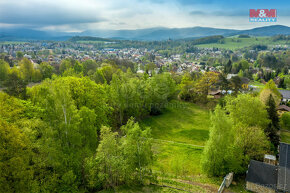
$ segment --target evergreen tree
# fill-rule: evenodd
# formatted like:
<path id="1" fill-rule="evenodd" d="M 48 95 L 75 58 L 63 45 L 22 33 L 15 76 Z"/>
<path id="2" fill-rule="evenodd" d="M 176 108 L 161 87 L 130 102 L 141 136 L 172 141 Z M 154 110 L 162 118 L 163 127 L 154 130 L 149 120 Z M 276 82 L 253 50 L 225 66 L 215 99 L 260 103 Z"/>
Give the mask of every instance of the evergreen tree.
<path id="1" fill-rule="evenodd" d="M 232 69 L 232 62 L 230 59 L 226 65 L 225 65 L 224 69 L 224 73 L 227 73 L 225 74 L 230 73 L 231 73 Z"/>
<path id="2" fill-rule="evenodd" d="M 271 142 L 275 147 L 276 149 L 279 144 L 279 136 L 277 132 L 278 132 L 279 128 L 279 118 L 276 110 L 276 106 L 275 101 L 271 93 L 270 95 L 267 104 L 267 110 L 269 118 L 271 121 L 268 126 L 265 130 L 265 132 L 269 138 Z"/>

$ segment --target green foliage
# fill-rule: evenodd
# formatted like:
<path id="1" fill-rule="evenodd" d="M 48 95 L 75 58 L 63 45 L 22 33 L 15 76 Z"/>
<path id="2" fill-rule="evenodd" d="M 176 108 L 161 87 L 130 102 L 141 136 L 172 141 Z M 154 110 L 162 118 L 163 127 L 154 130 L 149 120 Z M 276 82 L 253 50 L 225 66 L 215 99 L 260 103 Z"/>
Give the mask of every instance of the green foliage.
<path id="1" fill-rule="evenodd" d="M 270 150 L 270 144 L 264 132 L 261 128 L 255 126 L 253 127 L 245 125 L 241 123 L 239 123 L 239 124 L 235 126 L 234 131 L 235 135 L 233 147 L 234 151 L 233 150 L 233 155 L 236 159 L 236 163 L 235 164 L 239 163 L 239 165 L 236 165 L 235 172 L 238 174 L 242 174 L 247 171 L 248 165 L 251 159 L 263 161 L 264 155 L 268 153 Z"/>
<path id="2" fill-rule="evenodd" d="M 195 83 L 189 73 L 185 73 L 182 77 L 181 83 L 179 84 L 180 90 L 179 94 L 179 98 L 183 100 L 188 101 L 196 102 L 197 98 L 197 94 L 194 89 L 195 87 Z"/>
<path id="3" fill-rule="evenodd" d="M 73 61 L 71 60 L 65 59 L 67 60 L 62 60 L 59 68 L 60 73 L 62 73 L 69 69 L 70 68 L 74 67 L 73 66 Z"/>
<path id="4" fill-rule="evenodd" d="M 229 111 L 230 115 L 229 115 L 232 120 L 233 120 L 234 124 L 242 123 L 250 127 L 256 126 L 262 128 L 266 128 L 269 122 L 267 113 L 266 108 L 266 106 L 257 98 L 247 94 L 241 94 L 236 98 L 229 97 L 227 101 L 226 109 Z"/>
<path id="5" fill-rule="evenodd" d="M 41 84 L 29 89 L 28 94 L 33 105 L 36 105 L 44 109 L 43 114 L 41 114 L 42 118 L 48 125 L 41 133 L 38 140 L 41 145 L 41 152 L 46 156 L 52 159 L 44 159 L 44 165 L 53 169 L 54 178 L 49 170 L 47 175 L 43 176 L 41 180 L 46 182 L 51 185 L 43 186 L 49 190 L 55 189 L 58 191 L 63 191 L 76 192 L 79 186 L 85 182 L 88 174 L 84 172 L 86 159 L 93 156 L 98 144 L 98 132 L 100 127 L 108 122 L 109 109 L 106 103 L 107 99 L 103 85 L 98 85 L 87 78 L 67 77 L 62 77 L 52 80 L 48 79 Z M 58 182 L 52 182 L 56 180 Z"/>
<path id="6" fill-rule="evenodd" d="M 120 73 L 119 75 L 115 74 L 113 76 L 110 87 L 110 99 L 111 105 L 114 110 L 115 119 L 119 121 L 116 122 L 121 125 L 125 122 L 132 116 L 137 118 L 141 118 L 149 114 L 157 114 L 161 111 L 171 98 L 175 92 L 175 85 L 174 81 L 169 74 L 158 74 L 154 76 L 149 79 L 143 79 L 136 77 L 131 77 L 131 74 Z"/>
<path id="7" fill-rule="evenodd" d="M 97 152 L 95 158 L 89 160 L 88 165 L 91 169 L 91 174 L 88 181 L 96 187 L 101 184 L 105 188 L 109 188 L 124 184 L 128 185 L 137 184 L 144 184 L 148 180 L 148 177 L 151 173 L 151 164 L 153 158 L 151 148 L 150 129 L 143 130 L 139 127 L 138 123 L 134 123 L 131 118 L 126 125 L 121 128 L 122 131 L 125 136 L 120 138 L 116 132 L 112 132 L 110 128 L 105 126 L 101 128 L 100 143 L 97 149 Z"/>
<path id="8" fill-rule="evenodd" d="M 274 99 L 272 95 L 273 94 L 271 94 L 267 102 L 267 108 L 268 116 L 271 121 L 268 126 L 265 132 L 276 149 L 278 147 L 280 139 L 279 138 L 278 131 L 280 128 L 279 122 L 279 118 L 277 113 L 275 100 Z"/>
<path id="9" fill-rule="evenodd" d="M 4 85 L 6 88 L 4 91 L 10 95 L 18 97 L 25 98 L 26 94 L 26 88 L 27 82 L 22 79 L 20 71 L 15 67 L 13 67 L 9 73 L 7 78 L 4 83 Z"/>
<path id="10" fill-rule="evenodd" d="M 30 82 L 31 82 L 33 77 L 34 69 L 32 62 L 28 59 L 27 58 L 23 58 L 20 62 L 20 69 L 19 67 L 22 76 L 25 81 Z"/>
<path id="11" fill-rule="evenodd" d="M 10 67 L 8 63 L 1 59 L 0 62 L 0 82 L 3 81 L 5 81 L 7 78 L 9 73 Z M 1 82 L 0 85 L 1 87 Z"/>
<path id="12" fill-rule="evenodd" d="M 43 79 L 50 78 L 51 78 L 54 71 L 54 67 L 49 64 L 45 62 L 42 62 L 40 65 L 40 69 Z"/>
<path id="13" fill-rule="evenodd" d="M 202 164 L 203 171 L 209 175 L 213 176 L 220 175 L 224 175 L 229 172 L 234 170 L 232 163 L 233 161 L 231 145 L 234 134 L 232 128 L 232 124 L 230 119 L 228 119 L 225 113 L 220 106 L 217 106 L 211 120 L 212 122 L 212 126 L 210 130 L 210 134 L 209 139 L 206 144 L 203 155 Z"/>
<path id="14" fill-rule="evenodd" d="M 17 59 L 22 59 L 24 55 L 23 52 L 19 51 L 17 51 L 16 54 Z"/>
<path id="15" fill-rule="evenodd" d="M 270 80 L 261 91 L 260 94 L 260 99 L 266 106 L 267 104 L 271 95 L 274 100 L 277 107 L 280 103 L 281 99 L 281 95 L 276 86 L 274 81 L 272 80 Z"/>
<path id="16" fill-rule="evenodd" d="M 0 117 L 0 158 L 1 156 L 0 163 L 0 185 L 1 189 L 0 192 L 8 192 L 6 193 L 13 192 L 30 192 L 34 172 L 32 167 L 30 164 L 32 153 L 30 142 L 26 135 L 18 128 L 10 124 L 5 121 Z"/>
<path id="17" fill-rule="evenodd" d="M 87 60 L 82 63 L 84 75 L 88 75 L 89 71 L 95 72 L 98 66 L 99 65 L 95 62 L 97 61 L 91 60 Z"/>
<path id="18" fill-rule="evenodd" d="M 204 44 L 215 43 L 223 39 L 224 37 L 220 35 L 215 35 L 217 36 L 210 36 L 202 38 L 197 39 L 192 41 L 192 43 L 196 45 L 199 44 Z"/>
<path id="19" fill-rule="evenodd" d="M 290 130 L 290 113 L 289 112 L 287 113 L 283 113 L 283 114 L 281 118 L 281 124 L 284 130 L 285 129 Z"/>
<path id="20" fill-rule="evenodd" d="M 267 118 L 267 112 L 265 106 L 256 98 L 249 95 L 242 94 L 235 98 L 229 97 L 226 101 L 225 111 L 222 110 L 220 106 L 217 106 L 212 119 L 212 126 L 209 139 L 206 145 L 203 157 L 203 169 L 207 175 L 216 176 L 224 175 L 229 172 L 233 171 L 237 174 L 244 173 L 247 169 L 248 164 L 251 159 L 262 160 L 264 154 L 270 150 L 270 145 L 266 136 L 264 130 L 269 122 Z M 227 111 L 229 115 L 225 115 Z"/>

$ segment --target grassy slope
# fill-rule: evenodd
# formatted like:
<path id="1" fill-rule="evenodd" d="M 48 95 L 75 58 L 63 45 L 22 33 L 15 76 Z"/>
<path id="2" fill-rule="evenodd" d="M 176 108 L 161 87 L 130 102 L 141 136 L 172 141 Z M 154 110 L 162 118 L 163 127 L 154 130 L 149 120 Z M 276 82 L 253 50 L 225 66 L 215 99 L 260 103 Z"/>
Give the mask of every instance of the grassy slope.
<path id="1" fill-rule="evenodd" d="M 173 101 L 169 106 L 161 115 L 150 117 L 146 119 L 140 124 L 151 127 L 152 133 L 153 138 L 173 141 L 180 142 L 197 145 L 204 145 L 208 138 L 210 122 L 209 116 L 209 112 L 192 103 L 181 102 Z"/>
<path id="2" fill-rule="evenodd" d="M 283 41 L 272 41 L 270 37 L 259 37 L 243 38 L 232 37 L 229 37 L 225 38 L 225 43 L 223 44 L 217 43 L 207 44 L 203 44 L 197 45 L 197 47 L 206 48 L 210 48 L 214 47 L 228 49 L 232 49 L 232 50 L 259 44 L 260 45 L 265 45 L 269 46 L 274 45 L 285 45 L 288 43 L 289 45 L 289 42 Z M 232 39 L 235 40 L 240 40 L 241 42 L 232 41 Z M 257 38 L 257 40 L 255 39 Z"/>
<path id="3" fill-rule="evenodd" d="M 189 190 L 192 192 L 217 192 L 219 186 L 223 179 L 221 178 L 209 178 L 201 174 L 200 164 L 203 147 L 209 135 L 210 119 L 210 114 L 208 110 L 203 109 L 195 104 L 177 101 L 173 101 L 165 111 L 161 115 L 149 117 L 140 123 L 143 127 L 149 126 L 152 130 L 152 137 L 154 138 L 153 149 L 155 155 L 155 159 L 153 167 L 154 172 L 158 175 L 159 184 Z M 150 185 L 152 186 L 138 187 L 120 187 L 113 192 L 185 192 L 183 191 L 165 187 L 159 187 Z M 241 182 L 237 185 L 231 185 L 230 192 L 244 192 Z M 102 191 L 106 193 L 110 191 Z"/>
<path id="4" fill-rule="evenodd" d="M 210 122 L 208 111 L 201 108 L 194 104 L 174 101 L 161 115 L 150 117 L 144 120 L 141 124 L 143 126 L 147 126 L 151 127 L 152 133 L 152 137 L 155 139 L 160 139 L 163 141 L 156 140 L 153 147 L 156 155 L 156 160 L 154 169 L 161 171 L 163 170 L 172 173 L 183 173 L 179 175 L 196 175 L 200 174 L 200 159 L 203 148 L 189 145 L 188 144 L 203 146 L 208 138 Z M 181 164 L 184 169 L 178 168 Z M 183 172 L 177 172 L 177 170 L 181 170 Z"/>
<path id="5" fill-rule="evenodd" d="M 217 191 L 218 187 L 222 181 L 222 178 L 208 178 L 203 175 L 202 176 L 200 164 L 203 148 L 198 146 L 204 146 L 209 135 L 210 119 L 210 114 L 208 110 L 203 109 L 197 105 L 190 103 L 174 101 L 161 115 L 149 117 L 141 122 L 141 126 L 149 126 L 152 130 L 152 136 L 155 140 L 153 148 L 155 154 L 154 171 L 158 172 L 159 176 L 163 176 L 174 184 L 177 180 L 175 179 L 188 179 L 193 183 L 190 189 L 195 192 L 208 192 Z M 237 186 L 232 185 L 231 190 L 234 191 L 243 192 L 241 184 Z"/>

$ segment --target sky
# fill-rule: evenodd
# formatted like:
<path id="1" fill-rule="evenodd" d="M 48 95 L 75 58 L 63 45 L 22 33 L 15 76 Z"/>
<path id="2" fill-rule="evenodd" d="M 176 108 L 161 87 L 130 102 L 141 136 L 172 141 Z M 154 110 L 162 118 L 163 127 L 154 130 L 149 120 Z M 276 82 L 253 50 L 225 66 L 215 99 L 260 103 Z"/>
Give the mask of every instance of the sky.
<path id="1" fill-rule="evenodd" d="M 198 26 L 233 29 L 247 29 L 274 24 L 290 26 L 290 0 L 189 0 L 0 0 L 0 28 L 23 27 L 32 29 L 45 30 L 68 32 L 79 32 L 87 30 L 105 29 L 109 30 L 130 29 L 138 29 L 158 27 L 178 28 Z M 267 23 L 249 22 L 249 9 L 277 9 L 277 22 L 273 23 Z"/>

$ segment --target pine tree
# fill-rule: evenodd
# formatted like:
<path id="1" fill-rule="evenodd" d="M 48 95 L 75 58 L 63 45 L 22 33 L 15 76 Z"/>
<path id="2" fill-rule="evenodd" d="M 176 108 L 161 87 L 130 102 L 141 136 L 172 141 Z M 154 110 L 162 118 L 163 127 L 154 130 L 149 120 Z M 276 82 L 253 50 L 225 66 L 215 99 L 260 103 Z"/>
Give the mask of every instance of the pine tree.
<path id="1" fill-rule="evenodd" d="M 275 101 L 271 93 L 270 95 L 267 104 L 267 110 L 269 118 L 271 121 L 265 131 L 265 132 L 270 139 L 271 143 L 275 146 L 276 149 L 279 144 L 279 136 L 277 132 L 278 132 L 279 128 L 279 121 L 278 114 L 277 114 Z"/>

